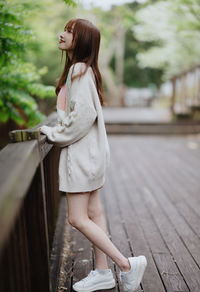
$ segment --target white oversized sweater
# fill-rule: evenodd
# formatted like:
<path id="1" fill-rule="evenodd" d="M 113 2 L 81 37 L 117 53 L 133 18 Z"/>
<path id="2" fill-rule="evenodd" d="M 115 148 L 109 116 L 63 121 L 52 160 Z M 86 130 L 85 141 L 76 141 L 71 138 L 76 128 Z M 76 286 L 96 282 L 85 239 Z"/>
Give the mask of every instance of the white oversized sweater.
<path id="1" fill-rule="evenodd" d="M 95 84 L 95 78 L 91 66 L 82 77 L 78 77 L 71 82 L 72 68 L 74 65 L 74 70 L 73 75 L 77 75 L 79 72 L 83 71 L 85 67 L 85 63 L 79 62 L 71 66 L 68 75 L 68 89 L 66 99 L 66 107 L 65 111 L 60 110 L 57 105 L 57 109 L 58 125 L 51 127 L 45 125 L 41 127 L 41 132 L 47 135 L 49 142 L 52 143 L 61 148 L 59 163 L 59 190 L 66 192 L 85 192 L 94 190 L 103 186 L 105 181 L 106 171 L 110 161 L 110 148 L 108 142 L 103 115 L 102 108 Z"/>

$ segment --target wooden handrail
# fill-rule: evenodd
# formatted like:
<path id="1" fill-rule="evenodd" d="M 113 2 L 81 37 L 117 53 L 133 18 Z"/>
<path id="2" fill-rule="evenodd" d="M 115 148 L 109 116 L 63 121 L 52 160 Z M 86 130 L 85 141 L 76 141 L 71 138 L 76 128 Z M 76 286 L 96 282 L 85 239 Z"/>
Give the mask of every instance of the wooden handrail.
<path id="1" fill-rule="evenodd" d="M 171 80 L 179 78 L 183 75 L 187 74 L 188 73 L 192 72 L 197 69 L 200 68 L 200 64 L 196 65 L 194 65 L 194 66 L 178 74 L 173 75 L 170 79 Z"/>
<path id="2" fill-rule="evenodd" d="M 0 284 L 0 292 L 7 292 L 15 290 L 23 292 L 36 291 L 43 291 L 52 292 L 52 285 L 50 277 L 50 256 L 55 228 L 59 202 L 61 197 L 61 193 L 58 189 L 58 165 L 60 149 L 52 144 L 46 143 L 46 136 L 41 134 L 41 140 L 34 139 L 29 141 L 10 143 L 0 151 L 0 237 L 0 271 L 1 275 Z M 56 113 L 54 112 L 45 120 L 44 124 L 53 126 L 56 122 Z M 43 123 L 36 126 L 38 127 Z"/>
<path id="3" fill-rule="evenodd" d="M 196 65 L 180 74 L 174 75 L 170 80 L 172 84 L 172 92 L 171 99 L 170 108 L 172 115 L 181 115 L 185 116 L 186 115 L 192 119 L 194 118 L 194 115 L 198 108 L 199 111 L 200 105 L 200 65 Z M 188 84 L 188 74 L 193 74 L 194 83 L 193 88 L 192 88 L 191 84 Z M 177 88 L 177 84 L 179 81 L 179 91 Z M 176 108 L 179 107 L 179 109 Z"/>

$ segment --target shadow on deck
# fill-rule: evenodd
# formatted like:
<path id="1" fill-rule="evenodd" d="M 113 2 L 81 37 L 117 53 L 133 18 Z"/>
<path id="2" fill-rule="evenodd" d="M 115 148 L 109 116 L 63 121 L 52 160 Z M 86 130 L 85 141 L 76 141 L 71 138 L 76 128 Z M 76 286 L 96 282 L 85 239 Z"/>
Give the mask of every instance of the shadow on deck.
<path id="1" fill-rule="evenodd" d="M 190 291 L 195 292 L 200 291 L 200 202 L 199 198 L 200 188 L 199 162 L 200 152 L 200 135 L 172 136 L 155 136 L 113 135 L 108 137 L 111 150 L 111 162 L 105 185 L 99 192 L 104 209 L 110 238 L 117 247 L 126 257 L 143 254 L 147 257 L 148 265 L 139 291 L 150 292 L 183 292 Z M 79 231 L 70 225 L 66 224 L 65 236 L 66 240 L 63 249 L 63 254 L 58 291 L 72 291 L 72 284 L 86 276 L 90 270 L 95 268 L 95 263 L 92 245 Z M 117 284 L 115 288 L 108 291 L 122 291 L 118 277 L 119 269 L 108 256 L 109 267 L 113 270 Z M 66 198 L 63 196 L 63 208 L 66 209 Z"/>

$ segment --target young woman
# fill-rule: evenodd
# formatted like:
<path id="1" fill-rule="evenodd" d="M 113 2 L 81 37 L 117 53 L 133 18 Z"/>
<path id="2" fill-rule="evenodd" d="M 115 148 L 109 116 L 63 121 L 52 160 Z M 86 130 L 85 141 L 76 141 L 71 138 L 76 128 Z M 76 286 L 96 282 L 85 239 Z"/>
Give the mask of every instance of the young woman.
<path id="1" fill-rule="evenodd" d="M 145 256 L 131 257 L 126 258 L 115 246 L 109 238 L 102 206 L 99 196 L 98 189 L 103 187 L 105 180 L 106 171 L 110 161 L 110 150 L 107 138 L 102 110 L 103 102 L 103 91 L 102 80 L 98 65 L 98 58 L 100 42 L 100 32 L 90 21 L 78 18 L 70 20 L 66 25 L 63 33 L 60 34 L 59 49 L 66 52 L 66 60 L 64 68 L 56 88 L 57 100 L 57 110 L 58 124 L 53 127 L 43 126 L 38 129 L 47 136 L 48 141 L 62 148 L 59 163 L 59 190 L 66 192 L 68 211 L 68 219 L 69 223 L 85 235 L 93 244 L 95 257 L 96 269 L 91 271 L 88 276 L 73 285 L 74 291 L 84 291 L 86 292 L 104 289 L 109 289 L 115 287 L 115 280 L 111 270 L 108 266 L 107 255 L 116 263 L 120 270 L 119 275 L 124 291 L 132 292 L 137 290 L 142 279 L 147 263 Z"/>

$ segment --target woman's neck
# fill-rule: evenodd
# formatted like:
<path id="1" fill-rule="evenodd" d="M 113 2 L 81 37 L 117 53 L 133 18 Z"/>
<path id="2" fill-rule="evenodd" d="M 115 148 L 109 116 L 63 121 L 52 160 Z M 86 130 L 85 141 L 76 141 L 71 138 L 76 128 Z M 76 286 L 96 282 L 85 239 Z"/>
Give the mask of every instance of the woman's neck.
<path id="1" fill-rule="evenodd" d="M 68 55 L 70 59 L 71 61 L 72 59 L 72 51 L 68 51 Z"/>

